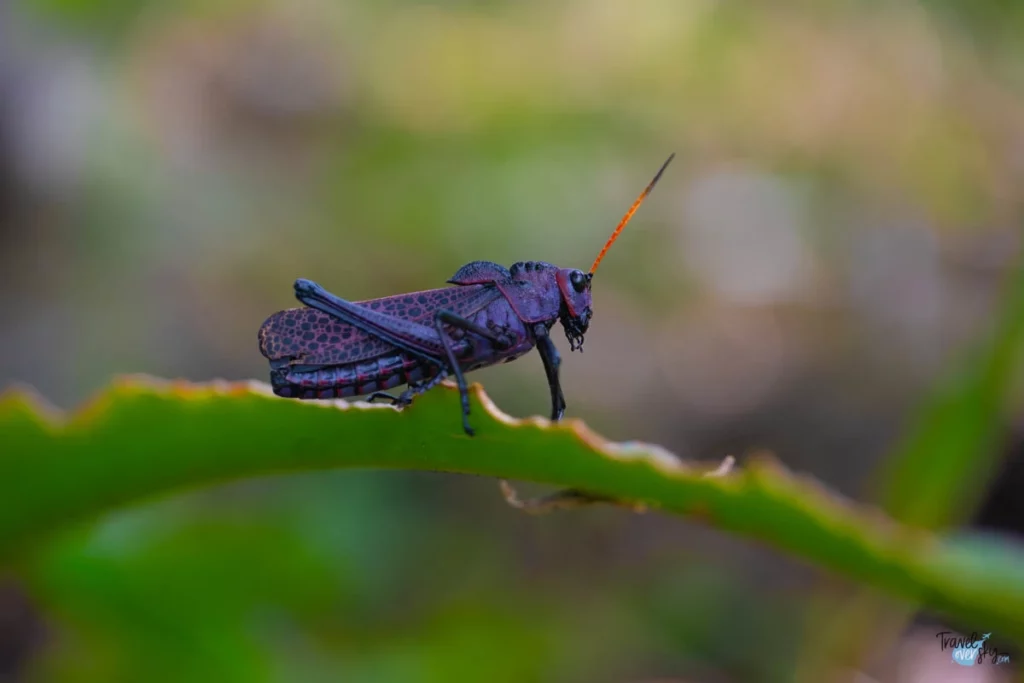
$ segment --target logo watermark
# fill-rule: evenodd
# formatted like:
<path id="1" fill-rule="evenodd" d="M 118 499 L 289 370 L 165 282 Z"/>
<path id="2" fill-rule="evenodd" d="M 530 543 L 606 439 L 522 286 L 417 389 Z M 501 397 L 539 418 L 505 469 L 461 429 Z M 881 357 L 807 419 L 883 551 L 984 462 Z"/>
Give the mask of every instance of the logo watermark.
<path id="1" fill-rule="evenodd" d="M 961 666 L 968 666 L 983 665 L 986 661 L 995 665 L 1007 664 L 1010 660 L 1009 655 L 988 644 L 992 633 L 985 633 L 980 636 L 975 632 L 969 637 L 961 636 L 950 631 L 944 631 L 936 634 L 940 641 L 942 651 L 951 650 L 952 661 Z"/>

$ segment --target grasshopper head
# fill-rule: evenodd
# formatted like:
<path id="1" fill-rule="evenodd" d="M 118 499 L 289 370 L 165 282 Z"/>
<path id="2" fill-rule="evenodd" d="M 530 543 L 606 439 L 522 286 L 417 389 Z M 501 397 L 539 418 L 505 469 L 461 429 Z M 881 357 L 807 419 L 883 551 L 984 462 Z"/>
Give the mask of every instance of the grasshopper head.
<path id="1" fill-rule="evenodd" d="M 562 298 L 559 318 L 564 329 L 572 350 L 582 349 L 585 333 L 587 332 L 592 314 L 592 305 L 591 288 L 592 274 L 583 272 L 577 269 L 559 269 L 556 274 L 556 278 Z"/>

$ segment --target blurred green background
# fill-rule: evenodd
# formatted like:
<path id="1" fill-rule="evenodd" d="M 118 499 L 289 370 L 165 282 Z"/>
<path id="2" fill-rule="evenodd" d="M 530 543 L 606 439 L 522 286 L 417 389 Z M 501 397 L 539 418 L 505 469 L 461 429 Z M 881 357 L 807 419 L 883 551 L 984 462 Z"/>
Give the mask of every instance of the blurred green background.
<path id="1" fill-rule="evenodd" d="M 595 318 L 582 356 L 559 340 L 569 412 L 611 438 L 659 442 L 680 455 L 711 460 L 761 447 L 851 497 L 874 500 L 876 478 L 924 395 L 990 330 L 1005 278 L 1021 242 L 1024 186 L 1024 4 L 1013 2 L 677 2 L 267 1 L 21 0 L 0 7 L 0 386 L 27 381 L 60 407 L 73 407 L 120 372 L 195 379 L 267 377 L 255 334 L 266 315 L 293 304 L 291 282 L 303 276 L 353 300 L 438 286 L 467 260 L 538 260 L 586 268 L 625 209 L 670 151 L 678 158 L 604 263 L 595 285 Z M 444 475 L 348 471 L 243 482 L 119 512 L 40 545 L 4 571 L 0 585 L 0 680 L 49 681 L 426 681 L 824 681 L 803 671 L 821 618 L 850 587 L 797 561 L 685 521 L 599 509 L 535 519 L 506 508 L 492 481 Z M 922 626 L 873 645 L 872 681 L 964 680 L 934 643 L 935 628 Z M 547 414 L 549 398 L 539 357 L 473 374 L 511 415 Z M 1022 414 L 1020 381 L 1006 415 Z M 828 680 L 854 680 L 850 671 L 827 668 Z M 975 511 L 967 502 L 952 517 L 967 521 Z"/>

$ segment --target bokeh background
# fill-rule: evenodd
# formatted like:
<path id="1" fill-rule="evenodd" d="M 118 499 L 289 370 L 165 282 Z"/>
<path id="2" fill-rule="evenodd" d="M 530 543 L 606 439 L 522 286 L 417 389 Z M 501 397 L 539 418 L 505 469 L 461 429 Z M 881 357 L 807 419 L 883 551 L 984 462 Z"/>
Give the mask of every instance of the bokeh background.
<path id="1" fill-rule="evenodd" d="M 666 0 L 543 2 L 287 0 L 21 0 L 0 5 L 0 385 L 28 382 L 61 408 L 77 405 L 119 372 L 198 380 L 267 378 L 255 333 L 267 314 L 293 305 L 291 281 L 306 276 L 353 300 L 439 286 L 464 262 L 538 260 L 586 268 L 625 209 L 670 151 L 678 157 L 595 279 L 595 315 L 584 354 L 571 354 L 559 336 L 569 411 L 609 437 L 658 442 L 685 457 L 712 459 L 762 448 L 853 498 L 874 500 L 878 473 L 923 396 L 988 332 L 1020 240 L 1024 212 L 1024 4 L 997 0 L 747 3 Z M 1005 671 L 953 671 L 928 628 L 849 634 L 871 642 L 870 655 L 852 666 L 814 637 L 853 588 L 796 560 L 683 520 L 598 509 L 531 519 L 506 507 L 492 481 L 427 473 L 325 473 L 245 482 L 181 495 L 108 516 L 44 544 L 0 582 L 0 679 L 47 682 L 172 681 L 267 682 L 1001 680 Z M 474 375 L 511 415 L 547 414 L 549 400 L 539 357 Z"/>

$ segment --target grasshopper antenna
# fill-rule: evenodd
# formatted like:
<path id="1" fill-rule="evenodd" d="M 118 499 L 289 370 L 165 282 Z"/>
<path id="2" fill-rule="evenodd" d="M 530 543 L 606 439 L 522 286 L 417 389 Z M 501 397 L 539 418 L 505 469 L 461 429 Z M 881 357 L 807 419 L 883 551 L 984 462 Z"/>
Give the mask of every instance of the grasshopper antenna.
<path id="1" fill-rule="evenodd" d="M 605 256 L 611 246 L 617 239 L 620 234 L 639 207 L 651 192 L 667 167 L 674 158 L 675 154 L 673 152 L 663 164 L 654 177 L 626 213 L 607 241 L 595 260 L 589 272 L 592 276 Z"/>

